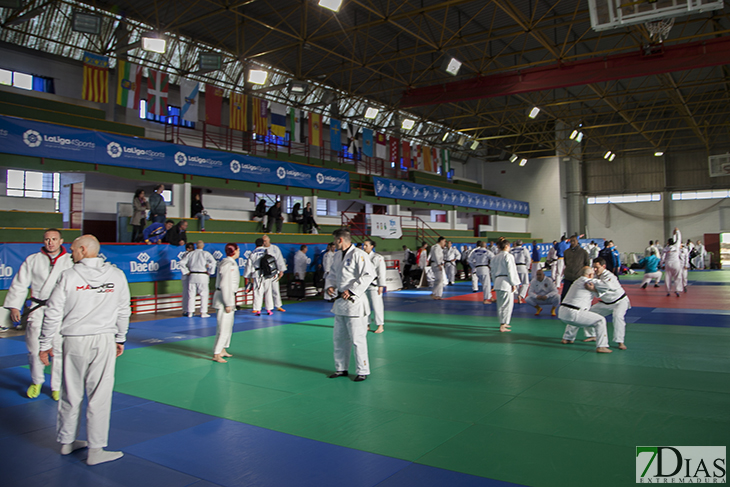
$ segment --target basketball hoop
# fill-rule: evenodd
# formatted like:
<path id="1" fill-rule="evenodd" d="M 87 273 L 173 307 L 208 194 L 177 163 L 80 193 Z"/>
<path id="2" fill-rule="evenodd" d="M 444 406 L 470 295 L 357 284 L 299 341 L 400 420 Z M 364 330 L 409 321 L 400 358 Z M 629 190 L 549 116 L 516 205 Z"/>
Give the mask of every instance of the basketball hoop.
<path id="1" fill-rule="evenodd" d="M 675 22 L 675 18 L 671 17 L 652 22 L 646 22 L 645 26 L 650 36 L 650 43 L 661 43 L 666 40 Z"/>

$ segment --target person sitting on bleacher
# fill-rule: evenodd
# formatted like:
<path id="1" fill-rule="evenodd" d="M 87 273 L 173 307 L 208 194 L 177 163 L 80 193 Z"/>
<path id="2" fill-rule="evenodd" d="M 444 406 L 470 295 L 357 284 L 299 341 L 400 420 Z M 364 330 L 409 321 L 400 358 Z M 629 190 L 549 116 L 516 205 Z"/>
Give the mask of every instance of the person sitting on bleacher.
<path id="1" fill-rule="evenodd" d="M 289 221 L 293 223 L 302 224 L 303 222 L 303 217 L 301 211 L 301 205 L 300 203 L 296 203 L 293 207 L 289 217 Z"/>
<path id="2" fill-rule="evenodd" d="M 165 224 L 157 222 L 153 223 L 144 229 L 143 234 L 143 241 L 148 244 L 158 244 L 162 243 L 163 239 L 166 235 L 169 230 L 174 226 L 174 222 L 171 220 L 167 220 Z"/>

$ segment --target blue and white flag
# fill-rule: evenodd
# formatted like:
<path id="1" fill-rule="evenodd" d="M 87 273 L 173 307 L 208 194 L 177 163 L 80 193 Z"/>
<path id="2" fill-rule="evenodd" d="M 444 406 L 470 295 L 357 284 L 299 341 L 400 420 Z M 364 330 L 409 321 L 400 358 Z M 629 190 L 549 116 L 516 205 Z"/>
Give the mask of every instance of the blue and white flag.
<path id="1" fill-rule="evenodd" d="M 341 121 L 333 119 L 330 119 L 330 147 L 332 151 L 340 152 L 342 151 L 341 132 Z"/>
<path id="2" fill-rule="evenodd" d="M 191 80 L 181 79 L 180 84 L 180 115 L 183 120 L 194 122 L 198 122 L 199 91 L 200 85 L 199 83 Z"/>
<path id="3" fill-rule="evenodd" d="M 363 128 L 362 143 L 362 153 L 366 156 L 373 157 L 373 151 L 374 151 L 373 147 L 374 143 L 373 132 L 371 129 Z"/>

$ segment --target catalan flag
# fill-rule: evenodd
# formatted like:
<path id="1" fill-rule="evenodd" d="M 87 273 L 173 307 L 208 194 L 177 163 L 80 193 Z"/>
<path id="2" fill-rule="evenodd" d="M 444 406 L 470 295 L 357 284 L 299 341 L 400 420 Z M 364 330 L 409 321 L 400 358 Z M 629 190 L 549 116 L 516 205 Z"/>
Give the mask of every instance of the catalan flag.
<path id="1" fill-rule="evenodd" d="M 268 135 L 268 101 L 256 98 L 252 98 L 252 118 L 255 134 L 264 136 Z"/>
<path id="2" fill-rule="evenodd" d="M 108 103 L 108 84 L 109 58 L 107 57 L 85 52 L 83 59 L 83 87 L 82 98 L 89 101 L 101 103 Z"/>
<path id="3" fill-rule="evenodd" d="M 230 117 L 229 126 L 231 130 L 247 131 L 247 96 L 243 94 L 234 92 L 232 90 L 229 101 L 230 109 Z"/>
<path id="4" fill-rule="evenodd" d="M 116 103 L 127 108 L 138 110 L 141 96 L 142 69 L 141 66 L 133 64 L 123 60 L 119 60 L 117 66 L 117 75 L 118 79 L 117 88 L 117 99 Z"/>

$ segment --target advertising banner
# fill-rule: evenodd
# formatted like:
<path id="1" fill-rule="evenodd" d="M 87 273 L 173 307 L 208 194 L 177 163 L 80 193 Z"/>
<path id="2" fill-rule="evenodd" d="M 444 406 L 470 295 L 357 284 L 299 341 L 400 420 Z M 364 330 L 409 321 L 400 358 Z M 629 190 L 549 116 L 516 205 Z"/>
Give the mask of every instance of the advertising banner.
<path id="1" fill-rule="evenodd" d="M 398 239 L 402 237 L 402 232 L 400 218 L 386 215 L 370 215 L 371 223 L 371 235 L 380 237 L 386 239 Z"/>

